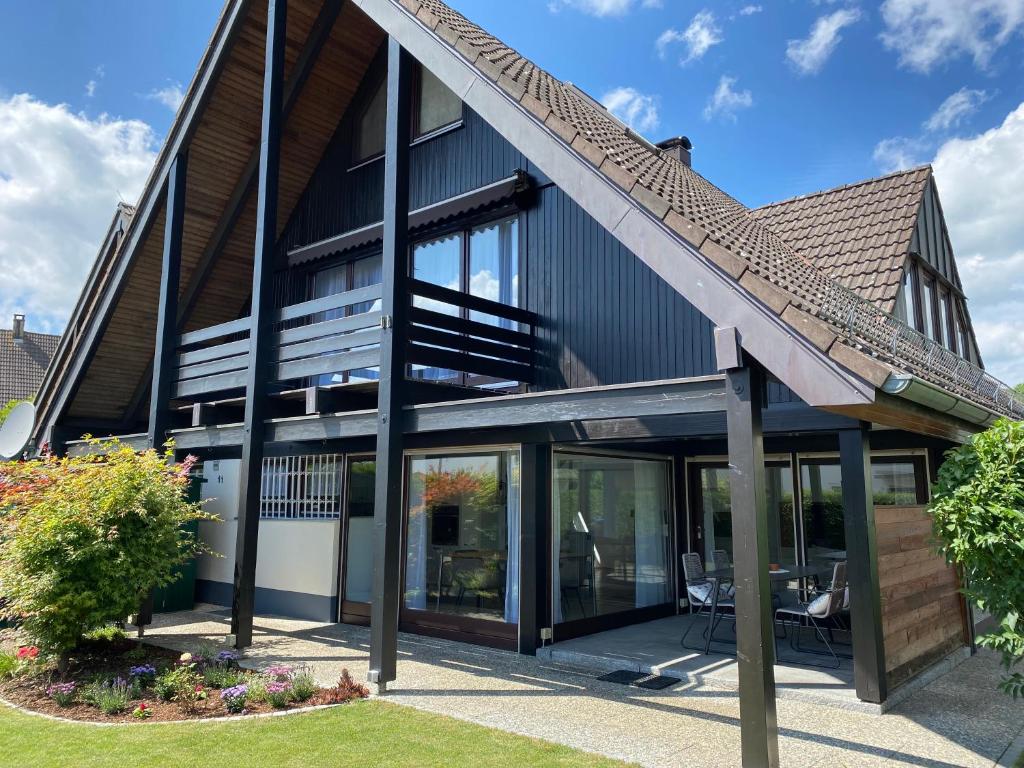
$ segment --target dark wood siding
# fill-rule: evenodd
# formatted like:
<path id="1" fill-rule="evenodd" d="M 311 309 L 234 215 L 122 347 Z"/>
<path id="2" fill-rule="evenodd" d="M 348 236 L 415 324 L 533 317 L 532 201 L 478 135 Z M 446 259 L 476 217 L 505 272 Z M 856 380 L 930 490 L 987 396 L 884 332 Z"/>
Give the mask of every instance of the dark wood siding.
<path id="1" fill-rule="evenodd" d="M 910 250 L 918 255 L 948 281 L 959 288 L 961 283 L 954 264 L 953 253 L 933 183 L 930 180 L 925 191 L 911 243 Z"/>
<path id="2" fill-rule="evenodd" d="M 535 387 L 545 389 L 621 383 L 716 373 L 711 322 L 632 254 L 477 115 L 466 108 L 462 127 L 415 145 L 411 154 L 411 208 L 425 206 L 507 177 L 518 168 L 529 173 L 538 187 L 520 216 L 521 277 L 524 304 L 543 318 L 538 335 L 548 363 Z M 381 159 L 350 170 L 351 114 L 345 118 L 282 237 L 281 252 L 380 220 L 383 182 Z M 790 402 L 796 399 L 784 386 L 771 385 L 772 401 Z"/>

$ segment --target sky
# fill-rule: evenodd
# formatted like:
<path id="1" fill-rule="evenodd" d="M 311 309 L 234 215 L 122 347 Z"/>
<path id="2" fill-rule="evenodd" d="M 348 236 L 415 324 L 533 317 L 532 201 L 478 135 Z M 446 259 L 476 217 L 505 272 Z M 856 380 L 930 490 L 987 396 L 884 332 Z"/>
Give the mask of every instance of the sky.
<path id="1" fill-rule="evenodd" d="M 848 183 L 921 163 L 932 163 L 971 313 L 987 369 L 1010 384 L 1024 381 L 1024 0 L 516 0 L 448 0 L 457 9 L 560 78 L 576 83 L 653 141 L 684 134 L 694 142 L 693 167 L 750 207 Z M 49 0 L 34 3 L 0 0 L 0 235 L 0 326 L 8 327 L 13 311 L 27 311 L 29 330 L 61 331 L 119 200 L 135 202 L 220 13 L 220 3 L 202 0 Z"/>

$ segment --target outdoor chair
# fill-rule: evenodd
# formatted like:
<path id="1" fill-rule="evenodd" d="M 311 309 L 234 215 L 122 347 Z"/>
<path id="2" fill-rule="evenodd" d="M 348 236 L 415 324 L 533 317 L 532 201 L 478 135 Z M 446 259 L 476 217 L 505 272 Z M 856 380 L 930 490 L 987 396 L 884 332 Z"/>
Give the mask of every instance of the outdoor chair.
<path id="1" fill-rule="evenodd" d="M 725 614 L 721 613 L 715 616 L 711 616 L 714 582 L 706 577 L 700 557 L 697 553 L 686 553 L 681 556 L 688 598 L 691 608 L 690 616 L 710 616 L 712 635 Z M 735 604 L 732 598 L 720 592 L 717 604 L 717 609 L 735 610 Z M 692 618 L 681 640 L 681 646 L 693 650 L 704 650 L 704 646 L 698 647 L 687 645 L 687 638 L 698 620 Z M 708 630 L 706 627 L 702 636 L 707 637 Z"/>
<path id="2" fill-rule="evenodd" d="M 841 665 L 840 656 L 834 651 L 830 622 L 838 616 L 843 609 L 847 593 L 846 562 L 837 562 L 834 566 L 832 582 L 827 589 L 822 589 L 811 601 L 793 606 L 778 608 L 775 612 L 776 621 L 783 627 L 784 635 L 788 634 L 785 627 L 790 626 L 794 629 L 789 637 L 791 647 L 794 652 L 827 655 L 832 657 L 834 664 L 829 665 L 836 669 Z M 825 646 L 825 651 L 804 647 L 800 643 L 801 628 L 808 626 L 813 628 L 816 636 Z"/>
<path id="3" fill-rule="evenodd" d="M 712 561 L 714 569 L 718 570 L 732 567 L 731 557 L 726 550 L 717 549 L 712 551 Z M 734 598 L 736 590 L 732 579 L 719 581 L 719 589 L 722 594 L 728 598 Z"/>

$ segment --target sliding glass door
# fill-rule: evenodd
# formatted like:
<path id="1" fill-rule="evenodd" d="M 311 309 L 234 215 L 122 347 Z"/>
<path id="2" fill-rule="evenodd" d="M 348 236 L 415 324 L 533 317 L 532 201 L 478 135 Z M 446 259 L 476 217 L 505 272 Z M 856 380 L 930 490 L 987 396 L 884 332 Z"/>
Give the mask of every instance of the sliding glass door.
<path id="1" fill-rule="evenodd" d="M 576 453 L 556 451 L 553 476 L 552 605 L 557 638 L 616 624 L 640 611 L 669 607 L 672 602 L 670 462 L 666 460 Z"/>
<path id="2" fill-rule="evenodd" d="M 518 450 L 485 450 L 464 453 L 442 452 L 408 456 L 406 460 L 406 527 L 402 621 L 415 626 L 503 638 L 514 639 L 519 607 L 520 458 Z"/>
<path id="3" fill-rule="evenodd" d="M 375 477 L 376 462 L 374 457 L 350 456 L 347 461 L 346 486 L 341 563 L 341 622 L 365 624 L 369 621 L 373 574 Z"/>

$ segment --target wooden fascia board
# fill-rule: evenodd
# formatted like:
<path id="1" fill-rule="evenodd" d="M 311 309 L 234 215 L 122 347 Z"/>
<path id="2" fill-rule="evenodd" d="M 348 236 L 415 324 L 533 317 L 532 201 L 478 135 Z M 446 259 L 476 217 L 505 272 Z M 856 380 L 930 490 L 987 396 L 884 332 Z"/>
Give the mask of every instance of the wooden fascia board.
<path id="1" fill-rule="evenodd" d="M 177 155 L 190 141 L 235 39 L 246 21 L 251 0 L 230 0 L 219 20 L 203 59 L 191 84 L 145 186 L 138 205 L 119 248 L 111 278 L 104 290 L 92 319 L 76 352 L 69 371 L 63 378 L 55 402 L 37 423 L 36 434 L 49 429 L 60 419 L 79 383 L 109 321 L 110 316 L 123 289 L 125 279 L 158 214 L 164 198 L 163 194 L 171 164 Z"/>
<path id="2" fill-rule="evenodd" d="M 805 339 L 793 333 L 786 324 L 692 246 L 684 242 L 605 175 L 579 155 L 508 94 L 401 7 L 390 0 L 352 0 L 478 114 L 598 222 L 716 325 L 737 327 L 745 349 L 778 378 L 810 405 L 850 405 L 871 403 L 875 394 L 874 386 L 847 372 Z"/>

